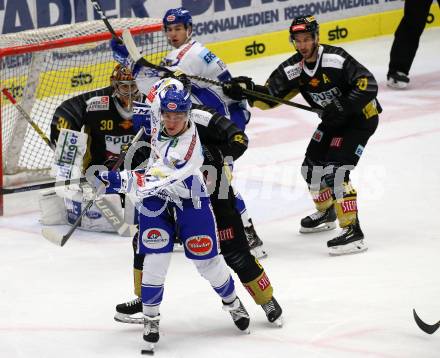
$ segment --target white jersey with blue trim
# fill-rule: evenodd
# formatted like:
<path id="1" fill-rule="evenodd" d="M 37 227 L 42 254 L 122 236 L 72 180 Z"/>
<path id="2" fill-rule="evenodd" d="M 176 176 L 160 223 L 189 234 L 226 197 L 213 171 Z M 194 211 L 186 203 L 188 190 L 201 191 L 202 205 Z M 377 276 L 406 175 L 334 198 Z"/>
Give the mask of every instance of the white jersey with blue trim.
<path id="1" fill-rule="evenodd" d="M 150 118 L 151 132 L 151 151 L 149 164 L 143 177 L 143 185 L 137 187 L 137 192 L 141 197 L 144 192 L 148 197 L 148 193 L 155 189 L 171 190 L 181 198 L 191 198 L 195 190 L 199 194 L 206 191 L 202 173 L 200 169 L 203 164 L 204 159 L 200 139 L 196 127 L 189 113 L 188 123 L 188 127 L 185 132 L 177 136 L 168 136 L 163 125 L 159 92 L 166 90 L 167 86 L 174 85 L 181 89 L 182 85 L 179 81 L 172 79 L 164 79 L 157 82 L 152 88 L 149 95 L 146 100 L 147 104 L 151 104 Z"/>
<path id="2" fill-rule="evenodd" d="M 231 75 L 224 62 L 220 59 L 208 49 L 195 40 L 191 40 L 178 48 L 171 51 L 162 61 L 161 65 L 173 71 L 179 70 L 188 75 L 193 75 L 203 77 L 221 82 L 227 81 L 231 79 Z M 247 122 L 249 121 L 250 115 L 246 101 L 235 101 L 224 95 L 221 87 L 213 85 L 203 81 L 191 80 L 191 98 L 194 103 L 202 104 L 231 119 L 240 129 L 244 130 Z M 138 87 L 141 92 L 147 94 L 153 84 L 160 76 L 160 72 L 154 69 L 143 67 L 136 76 L 136 82 Z"/>

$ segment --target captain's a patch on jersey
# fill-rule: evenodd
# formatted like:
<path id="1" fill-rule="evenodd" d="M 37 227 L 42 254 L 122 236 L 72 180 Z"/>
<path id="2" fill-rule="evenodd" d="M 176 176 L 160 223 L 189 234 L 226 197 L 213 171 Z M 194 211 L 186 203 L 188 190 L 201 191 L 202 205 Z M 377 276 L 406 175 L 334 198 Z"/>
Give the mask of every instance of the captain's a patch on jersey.
<path id="1" fill-rule="evenodd" d="M 108 110 L 110 105 L 110 97 L 108 96 L 101 96 L 99 97 L 94 97 L 87 101 L 87 111 L 97 111 Z"/>
<path id="2" fill-rule="evenodd" d="M 202 60 L 208 64 L 209 64 L 217 59 L 217 56 L 213 53 L 207 49 L 205 49 L 199 53 L 199 57 L 203 59 Z"/>

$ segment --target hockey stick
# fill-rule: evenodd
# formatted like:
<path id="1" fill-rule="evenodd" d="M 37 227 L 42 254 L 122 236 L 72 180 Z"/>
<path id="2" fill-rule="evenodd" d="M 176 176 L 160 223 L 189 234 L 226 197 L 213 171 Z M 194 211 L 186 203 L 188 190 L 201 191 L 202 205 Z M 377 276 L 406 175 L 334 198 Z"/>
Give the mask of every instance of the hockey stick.
<path id="1" fill-rule="evenodd" d="M 90 0 L 98 14 L 114 38 L 120 43 L 124 43 L 130 55 L 135 62 L 136 63 L 171 75 L 174 72 L 165 67 L 151 63 L 142 56 L 136 46 L 129 30 L 124 30 L 122 34 L 122 41 L 117 35 L 97 0 Z M 258 98 L 290 106 L 312 112 L 322 115 L 322 110 L 314 108 L 294 102 L 259 92 L 246 89 L 243 89 L 243 93 Z M 212 84 L 222 87 L 224 84 L 218 81 L 195 75 L 187 75 L 188 78 Z"/>
<path id="2" fill-rule="evenodd" d="M 21 105 L 17 103 L 16 99 L 13 96 L 8 90 L 8 89 L 4 87 L 0 83 L 0 88 L 2 92 L 7 98 L 17 109 L 22 116 L 32 127 L 37 133 L 44 142 L 53 150 L 55 150 L 54 146 L 46 135 L 41 129 L 32 119 L 30 116 Z"/>
<path id="3" fill-rule="evenodd" d="M 413 313 L 415 321 L 419 328 L 423 331 L 428 334 L 432 334 L 437 331 L 440 326 L 440 321 L 435 324 L 430 325 L 421 320 L 419 316 L 417 314 L 415 310 L 416 309 L 413 309 Z"/>
<path id="4" fill-rule="evenodd" d="M 104 215 L 107 220 L 118 233 L 120 236 L 132 236 L 130 231 L 123 224 L 123 218 L 118 214 L 114 210 L 109 202 L 106 198 L 101 198 L 96 200 L 98 207 Z M 36 123 L 32 119 L 23 107 L 19 104 L 17 102 L 13 95 L 4 87 L 0 84 L 0 89 L 10 102 L 16 107 L 19 112 L 32 127 L 46 144 L 54 151 L 55 147 L 46 135 Z M 24 188 L 6 189 L 2 188 L 1 190 L 3 194 L 17 193 L 20 192 L 48 188 L 53 187 L 48 183 L 36 185 L 40 188 L 34 188 L 30 189 Z M 89 186 L 86 180 L 79 180 L 78 183 L 84 186 Z M 73 182 L 65 185 L 73 184 Z"/>
<path id="5" fill-rule="evenodd" d="M 152 68 L 172 75 L 174 72 L 165 67 L 153 64 L 144 58 L 140 53 L 133 39 L 129 30 L 124 30 L 122 33 L 123 42 L 125 45 L 130 55 L 135 62 L 143 66 Z M 257 98 L 263 99 L 281 104 L 283 104 L 297 108 L 316 113 L 321 116 L 322 110 L 313 108 L 305 105 L 290 101 L 263 93 L 243 88 L 243 93 Z M 204 82 L 221 87 L 225 85 L 222 82 L 215 80 L 195 75 L 186 75 L 188 78 Z"/>
<path id="6" fill-rule="evenodd" d="M 64 246 L 81 222 L 82 218 L 95 202 L 97 200 L 95 199 L 89 201 L 67 233 L 65 235 L 61 235 L 51 228 L 42 228 L 42 235 L 48 240 L 56 245 L 60 246 Z M 113 166 L 111 170 L 117 170 L 123 162 L 128 151 L 126 151 L 121 153 L 117 161 Z M 138 132 L 131 142 L 130 146 L 139 141 L 144 132 L 143 126 Z M 121 229 L 122 231 L 130 230 L 130 225 L 122 222 Z"/>
<path id="7" fill-rule="evenodd" d="M 104 12 L 100 4 L 97 0 L 91 0 L 91 2 L 93 6 L 103 22 L 104 22 L 107 28 L 112 35 L 115 39 L 119 40 L 120 43 L 123 43 L 122 42 L 114 30 Z"/>
<path id="8" fill-rule="evenodd" d="M 39 184 L 33 184 L 28 186 L 13 188 L 1 188 L 0 190 L 2 195 L 8 194 L 12 194 L 25 192 L 46 189 L 51 188 L 59 186 L 66 186 L 76 184 L 81 184 L 87 182 L 87 180 L 84 176 L 80 178 L 72 179 L 68 179 L 63 181 L 59 181 L 43 183 Z"/>

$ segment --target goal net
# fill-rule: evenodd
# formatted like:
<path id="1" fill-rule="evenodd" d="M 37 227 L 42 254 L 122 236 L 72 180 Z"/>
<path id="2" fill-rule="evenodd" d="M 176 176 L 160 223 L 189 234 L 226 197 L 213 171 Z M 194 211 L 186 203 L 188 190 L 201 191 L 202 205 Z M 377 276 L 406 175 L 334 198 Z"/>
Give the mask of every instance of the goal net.
<path id="1" fill-rule="evenodd" d="M 101 20 L 28 31 L 0 36 L 0 81 L 3 87 L 7 88 L 39 127 L 49 136 L 51 120 L 55 109 L 66 99 L 81 93 L 110 85 L 110 75 L 116 63 L 112 57 L 112 52 L 109 46 L 110 34 Z M 0 117 L 1 126 L 0 185 L 11 186 L 47 179 L 53 155 L 51 150 L 7 99 L 1 94 L 0 101 L 1 110 Z M 130 29 L 136 43 L 142 54 L 151 62 L 157 64 L 170 49 L 162 30 L 161 20 L 144 18 L 110 19 L 118 35 L 125 29 Z"/>

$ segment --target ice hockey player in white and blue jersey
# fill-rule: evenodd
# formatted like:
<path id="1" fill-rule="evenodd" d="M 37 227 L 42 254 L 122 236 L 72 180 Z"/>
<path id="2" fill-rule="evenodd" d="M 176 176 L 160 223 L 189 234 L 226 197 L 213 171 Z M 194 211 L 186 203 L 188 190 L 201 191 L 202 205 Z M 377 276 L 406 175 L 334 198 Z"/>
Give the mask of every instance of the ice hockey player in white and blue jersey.
<path id="1" fill-rule="evenodd" d="M 186 257 L 192 260 L 200 274 L 209 281 L 215 291 L 223 301 L 224 309 L 230 313 L 236 326 L 241 330 L 247 330 L 249 325 L 249 315 L 236 294 L 233 280 L 222 255 L 219 255 L 219 246 L 215 221 L 210 201 L 200 168 L 204 160 L 199 136 L 195 125 L 191 118 L 191 102 L 189 92 L 176 80 L 164 79 L 157 87 L 157 92 L 150 108 L 148 103 L 136 103 L 133 109 L 134 115 L 146 116 L 150 119 L 151 149 L 150 159 L 142 175 L 139 171 L 118 171 L 101 172 L 98 178 L 106 184 L 106 192 L 134 193 L 139 201 L 139 220 L 138 251 L 145 254 L 142 278 L 142 297 L 144 320 L 144 329 L 143 338 L 148 344 L 147 350 L 151 351 L 159 339 L 159 308 L 163 297 L 164 283 L 173 248 L 173 239 L 177 230 L 183 243 Z"/>
<path id="2" fill-rule="evenodd" d="M 195 75 L 222 82 L 231 80 L 231 75 L 224 62 L 199 42 L 192 38 L 192 32 L 193 24 L 190 12 L 183 8 L 168 9 L 163 18 L 163 27 L 169 43 L 174 49 L 166 55 L 160 64 L 173 71 L 180 71 L 188 75 Z M 223 94 L 222 88 L 205 82 L 192 80 L 191 85 L 192 99 L 193 103 L 198 103 L 213 109 L 218 113 L 232 120 L 243 132 L 250 117 L 246 101 L 237 101 Z M 234 189 L 236 197 L 236 206 L 241 215 L 250 247 L 254 257 L 263 258 L 267 256 L 266 252 L 263 247 L 263 243 L 255 231 L 252 221 L 249 217 L 245 203 L 239 192 Z M 145 93 L 151 88 L 151 79 L 157 72 L 149 68 L 143 67 L 137 71 L 137 82 L 139 89 Z M 112 44 L 115 60 L 124 62 L 128 54 L 124 46 L 119 45 L 113 39 Z"/>

